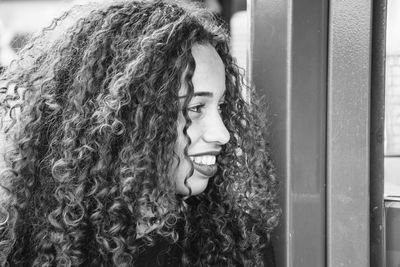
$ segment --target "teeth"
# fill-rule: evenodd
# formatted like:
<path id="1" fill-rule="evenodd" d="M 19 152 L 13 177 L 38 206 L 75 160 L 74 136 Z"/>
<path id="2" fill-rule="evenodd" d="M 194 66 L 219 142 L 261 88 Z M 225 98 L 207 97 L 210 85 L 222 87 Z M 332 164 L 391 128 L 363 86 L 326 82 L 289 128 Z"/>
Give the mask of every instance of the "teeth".
<path id="1" fill-rule="evenodd" d="M 190 156 L 190 158 L 193 162 L 204 165 L 211 165 L 215 164 L 216 160 L 216 157 L 211 155 L 208 155 L 204 156 L 195 156 L 197 157 Z"/>
<path id="2" fill-rule="evenodd" d="M 209 164 L 211 165 L 215 164 L 216 160 L 216 157 L 214 156 L 209 156 Z"/>

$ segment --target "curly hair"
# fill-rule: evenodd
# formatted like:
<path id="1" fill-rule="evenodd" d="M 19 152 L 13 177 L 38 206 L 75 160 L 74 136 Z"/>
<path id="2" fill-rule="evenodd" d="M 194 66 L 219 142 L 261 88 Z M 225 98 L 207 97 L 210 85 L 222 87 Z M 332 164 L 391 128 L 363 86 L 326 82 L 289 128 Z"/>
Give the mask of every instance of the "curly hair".
<path id="1" fill-rule="evenodd" d="M 251 105 L 243 99 L 241 91 L 246 87 L 240 70 L 229 52 L 229 37 L 223 25 L 206 10 L 191 4 L 160 0 L 154 1 L 134 1 L 130 0 L 97 5 L 83 12 L 81 7 L 71 9 L 33 39 L 1 76 L 0 106 L 2 115 L 2 126 L 11 148 L 6 157 L 6 167 L 1 175 L 3 198 L 0 208 L 0 263 L 13 266 L 133 266 L 142 247 L 138 243 L 137 224 L 155 228 L 141 238 L 146 246 L 152 246 L 158 236 L 174 242 L 183 237 L 182 266 L 262 266 L 262 250 L 273 228 L 277 225 L 280 210 L 276 202 L 277 180 L 263 133 L 266 121 L 254 96 Z M 209 43 L 215 48 L 225 64 L 226 88 L 226 104 L 222 111 L 223 122 L 232 136 L 217 159 L 218 171 L 202 194 L 186 198 L 176 194 L 174 180 L 169 176 L 172 160 L 179 158 L 173 151 L 178 135 L 177 122 L 180 109 L 178 92 L 182 82 L 189 83 L 189 93 L 183 107 L 186 120 L 185 133 L 191 122 L 185 110 L 193 95 L 190 80 L 195 68 L 191 47 L 197 43 Z M 179 220 L 185 221 L 184 235 L 180 237 L 176 227 Z"/>

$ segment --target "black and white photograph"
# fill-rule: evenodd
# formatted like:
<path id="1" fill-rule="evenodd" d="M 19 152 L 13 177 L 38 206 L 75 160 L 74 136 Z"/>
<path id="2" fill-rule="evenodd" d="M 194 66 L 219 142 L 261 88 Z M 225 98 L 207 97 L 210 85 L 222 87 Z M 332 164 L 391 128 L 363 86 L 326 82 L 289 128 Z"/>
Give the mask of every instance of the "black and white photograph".
<path id="1" fill-rule="evenodd" d="M 400 0 L 13 0 L 0 0 L 0 267 L 7 267 L 311 267 L 400 267 Z"/>

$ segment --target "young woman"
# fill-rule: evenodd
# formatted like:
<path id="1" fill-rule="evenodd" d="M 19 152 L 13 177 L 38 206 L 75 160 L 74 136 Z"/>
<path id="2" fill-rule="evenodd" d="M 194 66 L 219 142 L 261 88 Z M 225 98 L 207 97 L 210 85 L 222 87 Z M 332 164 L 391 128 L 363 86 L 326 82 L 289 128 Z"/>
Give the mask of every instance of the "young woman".
<path id="1" fill-rule="evenodd" d="M 130 0 L 98 5 L 78 18 L 73 16 L 83 8 L 73 9 L 31 42 L 20 54 L 19 58 L 2 74 L 1 109 L 3 115 L 2 126 L 13 149 L 7 155 L 7 166 L 1 177 L 3 195 L 0 228 L 0 251 L 2 265 L 17 266 L 261 266 L 272 261 L 270 255 L 264 256 L 270 233 L 277 224 L 280 211 L 276 203 L 276 179 L 263 135 L 264 123 L 253 97 L 251 105 L 244 101 L 241 92 L 246 89 L 237 66 L 229 53 L 228 34 L 215 18 L 205 10 L 192 5 L 170 1 L 136 1 Z"/>

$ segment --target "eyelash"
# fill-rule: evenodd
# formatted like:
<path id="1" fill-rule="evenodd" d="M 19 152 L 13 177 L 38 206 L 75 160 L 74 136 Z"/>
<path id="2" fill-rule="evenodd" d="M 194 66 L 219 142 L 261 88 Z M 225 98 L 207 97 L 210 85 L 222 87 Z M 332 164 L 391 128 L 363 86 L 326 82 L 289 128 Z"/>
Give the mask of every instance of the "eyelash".
<path id="1" fill-rule="evenodd" d="M 201 109 L 203 109 L 205 105 L 206 104 L 199 104 L 188 108 L 188 112 L 189 111 L 197 113 L 201 113 Z M 226 104 L 225 102 L 218 104 L 218 109 L 220 113 L 221 113 L 224 108 L 225 108 Z"/>
<path id="2" fill-rule="evenodd" d="M 223 109 L 226 109 L 224 108 L 228 105 L 224 102 L 223 102 L 219 104 L 218 107 L 219 112 L 221 113 Z"/>
<path id="3" fill-rule="evenodd" d="M 205 104 L 198 104 L 200 105 L 196 105 L 188 108 L 188 112 L 189 111 L 197 113 L 201 113 L 201 109 L 204 108 Z"/>

